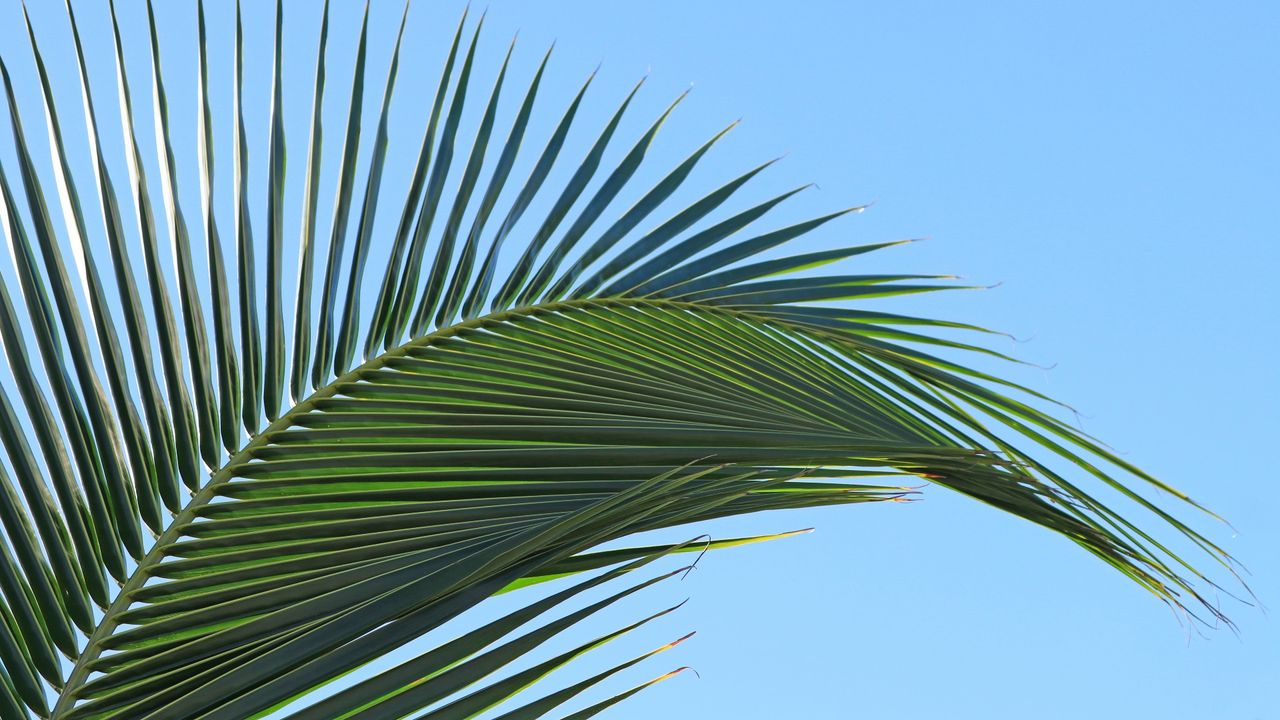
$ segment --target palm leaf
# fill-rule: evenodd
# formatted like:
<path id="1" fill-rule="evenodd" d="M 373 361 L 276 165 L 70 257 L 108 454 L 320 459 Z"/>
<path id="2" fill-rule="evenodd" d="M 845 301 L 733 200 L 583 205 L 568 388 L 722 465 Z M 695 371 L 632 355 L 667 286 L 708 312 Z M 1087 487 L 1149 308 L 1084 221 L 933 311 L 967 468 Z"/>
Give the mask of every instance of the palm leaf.
<path id="1" fill-rule="evenodd" d="M 178 200 L 179 193 L 172 138 L 168 118 L 168 102 L 161 69 L 159 40 L 153 4 L 148 0 L 147 6 L 150 37 L 154 122 L 159 149 L 157 155 L 162 178 L 161 187 L 165 207 L 176 280 L 183 313 L 187 356 L 194 394 L 200 454 L 207 466 L 216 467 L 219 461 L 217 409 L 212 386 L 203 308 L 195 276 L 187 223 Z"/>
<path id="2" fill-rule="evenodd" d="M 526 688 L 657 614 L 511 671 L 576 624 L 668 576 L 664 572 L 546 621 L 539 618 L 671 554 L 737 546 L 786 534 L 598 550 L 633 534 L 768 510 L 901 500 L 922 477 L 1065 536 L 1173 606 L 1196 612 L 1208 579 L 1155 530 L 1098 500 L 1098 488 L 1125 499 L 1228 571 L 1230 558 L 1144 491 L 1185 497 L 1055 416 L 1046 397 L 937 353 L 1002 355 L 948 334 L 972 325 L 871 311 L 850 301 L 958 288 L 939 276 L 809 272 L 899 243 L 764 256 L 860 207 L 779 228 L 761 227 L 766 214 L 799 191 L 723 210 L 769 162 L 724 183 L 683 208 L 669 202 L 728 128 L 698 146 L 627 209 L 615 209 L 680 100 L 667 107 L 604 173 L 604 158 L 642 86 L 623 97 L 580 161 L 560 157 L 594 74 L 562 108 L 549 138 L 529 138 L 550 53 L 543 55 L 509 119 L 499 99 L 520 64 L 510 46 L 473 129 L 463 123 L 482 47 L 479 21 L 464 49 L 466 15 L 452 39 L 436 94 L 417 105 L 426 125 L 394 236 L 385 243 L 375 234 L 402 43 L 413 17 L 406 7 L 388 68 L 368 66 L 369 18 L 365 7 L 340 146 L 325 152 L 321 120 L 331 27 L 328 2 L 320 23 L 298 247 L 286 246 L 284 37 L 293 19 L 275 4 L 270 121 L 265 137 L 249 137 L 243 113 L 244 20 L 236 6 L 232 170 L 236 275 L 228 279 L 217 213 L 210 44 L 203 3 L 196 8 L 200 224 L 187 226 L 178 184 L 181 130 L 170 126 L 162 55 L 182 43 L 160 34 L 156 8 L 146 3 L 147 27 L 123 28 L 109 5 L 123 147 L 104 144 L 80 26 L 68 3 L 95 193 L 83 199 L 35 29 L 28 20 L 56 187 L 43 187 L 7 67 L 2 66 L 21 194 L 0 164 L 0 217 L 18 286 L 0 281 L 0 336 L 18 399 L 0 391 L 0 715 L 6 718 L 250 718 L 287 707 L 294 718 L 468 718 L 511 701 L 504 718 L 538 718 L 675 643 L 545 692 Z M 513 610 L 441 644 L 430 633 L 502 592 L 531 595 Z M 368 170 L 358 178 L 365 81 L 386 78 Z M 154 129 L 167 234 L 158 233 L 136 125 Z M 125 43 L 147 46 L 151 116 L 136 121 Z M 89 237 L 96 201 L 119 302 L 110 302 Z M 322 158 L 339 163 L 330 232 L 318 228 Z M 245 181 L 251 146 L 265 148 L 268 191 L 256 206 Z M 406 661 L 377 675 L 328 684 L 406 646 Z M 653 684 L 652 680 L 566 716 L 589 718 Z M 541 146 L 523 183 L 508 184 L 527 141 Z M 299 285 L 289 313 L 281 277 L 296 253 Z M 361 317 L 366 267 L 382 268 L 366 317 Z M 123 152 L 130 176 L 119 184 L 107 170 L 113 153 Z M 595 572 L 541 596 L 527 587 Z M 265 303 L 259 308 L 258 252 L 265 252 Z M 63 247 L 72 248 L 81 289 L 73 287 Z M 542 198 L 548 214 L 530 224 L 524 216 Z M 571 174 L 562 187 L 549 181 L 557 163 Z M 262 249 L 254 240 L 254 216 L 266 224 Z M 144 262 L 135 269 L 127 247 L 136 240 Z M 350 221 L 358 181 L 363 186 L 358 219 Z M 48 195 L 56 192 L 62 223 L 49 212 Z M 117 199 L 132 199 L 132 230 Z M 191 247 L 203 232 L 205 266 Z"/>

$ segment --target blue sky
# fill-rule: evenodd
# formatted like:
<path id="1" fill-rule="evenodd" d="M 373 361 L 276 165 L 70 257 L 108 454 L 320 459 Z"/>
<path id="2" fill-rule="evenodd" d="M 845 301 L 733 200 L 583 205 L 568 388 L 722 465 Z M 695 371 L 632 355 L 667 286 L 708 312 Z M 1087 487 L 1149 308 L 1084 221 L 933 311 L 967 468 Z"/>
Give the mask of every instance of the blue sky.
<path id="1" fill-rule="evenodd" d="M 694 89 L 666 125 L 634 187 L 643 188 L 729 121 L 743 119 L 690 180 L 693 194 L 778 154 L 786 158 L 761 178 L 752 197 L 762 198 L 807 181 L 818 185 L 777 213 L 778 224 L 869 201 L 875 205 L 796 243 L 795 251 L 904 238 L 929 238 L 860 262 L 869 271 L 953 273 L 994 290 L 881 301 L 885 309 L 972 322 L 1014 335 L 996 346 L 1036 365 L 999 370 L 1075 406 L 1085 429 L 1230 520 L 1232 527 L 1188 516 L 1252 570 L 1251 586 L 1265 604 L 1280 604 L 1280 491 L 1270 469 L 1280 425 L 1277 349 L 1280 159 L 1280 6 L 1270 3 L 679 2 L 493 1 L 475 75 L 487 93 L 507 43 L 519 31 L 512 78 L 522 87 L 550 42 L 557 41 L 531 137 L 544 138 L 588 72 L 602 63 L 582 125 L 600 125 L 637 78 L 649 77 L 620 133 L 633 138 L 682 90 Z M 1280 707 L 1280 627 L 1265 612 L 1222 599 L 1240 631 L 1191 632 L 1150 596 L 1068 542 L 937 488 L 925 488 L 922 503 L 841 508 L 739 519 L 706 528 L 718 537 L 816 526 L 812 535 L 707 556 L 687 579 L 627 607 L 638 613 L 689 596 L 689 604 L 612 658 L 698 630 L 698 637 L 647 666 L 651 675 L 681 664 L 697 668 L 615 709 L 612 717 L 1127 718 L 1275 718 Z M 413 7 L 392 122 L 386 197 L 400 197 L 461 2 L 420 1 Z M 296 234 L 319 3 L 286 1 L 286 118 L 291 156 L 286 233 Z M 161 33 L 184 187 L 195 190 L 194 15 L 185 3 L 161 3 Z M 272 12 L 247 5 L 249 123 L 256 156 L 249 180 L 262 198 Z M 210 1 L 221 189 L 219 213 L 230 208 L 230 5 Z M 66 99 L 66 124 L 83 152 L 73 63 L 61 3 L 38 3 L 32 12 Z M 335 0 L 327 123 L 331 140 L 340 133 L 360 7 Z M 16 75 L 29 129 L 42 124 L 17 3 L 0 7 L 0 47 Z M 390 0 L 373 1 L 368 117 L 375 115 L 401 5 Z M 104 116 L 114 98 L 107 33 L 86 38 Z M 147 88 L 141 5 L 122 0 L 138 93 Z M 106 12 L 79 2 L 86 27 L 100 26 Z M 329 197 L 337 170 L 332 151 L 321 177 Z M 566 152 L 579 157 L 592 136 L 582 130 Z M 189 216 L 199 215 L 193 195 L 182 198 Z M 112 172 L 125 177 L 117 145 Z"/>

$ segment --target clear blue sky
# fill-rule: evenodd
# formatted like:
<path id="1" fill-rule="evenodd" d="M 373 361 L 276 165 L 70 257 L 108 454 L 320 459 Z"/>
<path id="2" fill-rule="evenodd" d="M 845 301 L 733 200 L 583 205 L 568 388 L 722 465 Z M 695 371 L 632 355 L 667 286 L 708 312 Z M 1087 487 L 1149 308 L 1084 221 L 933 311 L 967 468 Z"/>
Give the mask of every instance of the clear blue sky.
<path id="1" fill-rule="evenodd" d="M 1020 338 L 999 348 L 1050 369 L 1000 369 L 1075 406 L 1086 429 L 1231 520 L 1235 528 L 1196 522 L 1253 570 L 1252 586 L 1265 604 L 1280 605 L 1280 493 L 1272 469 L 1280 429 L 1276 266 L 1280 265 L 1280 7 L 1274 3 L 769 2 L 660 0 L 620 2 L 494 0 L 489 7 L 476 87 L 486 94 L 509 39 L 519 30 L 512 87 L 522 87 L 549 43 L 557 42 L 532 138 L 543 138 L 588 71 L 603 62 L 582 126 L 599 125 L 638 77 L 650 76 L 621 132 L 631 138 L 690 83 L 695 89 L 666 125 L 635 188 L 642 188 L 730 120 L 744 119 L 689 181 L 699 191 L 775 155 L 788 155 L 755 186 L 759 199 L 805 181 L 819 184 L 777 215 L 778 224 L 873 200 L 874 208 L 802 240 L 795 251 L 911 237 L 931 238 L 863 262 L 872 271 L 956 273 L 997 290 L 884 302 L 885 309 L 974 322 Z M 819 532 L 799 538 L 707 556 L 695 573 L 608 618 L 614 624 L 689 595 L 687 606 L 629 644 L 585 661 L 592 668 L 697 629 L 699 636 L 611 688 L 684 664 L 699 670 L 663 684 L 612 712 L 617 718 L 1280 718 L 1280 630 L 1273 616 L 1223 599 L 1241 630 L 1191 633 L 1157 602 L 1074 545 L 937 488 L 926 488 L 923 503 L 843 508 L 740 519 L 707 528 L 719 536 L 817 526 Z M 410 16 L 383 197 L 400 198 L 460 2 L 418 0 Z M 291 156 L 286 233 L 296 234 L 318 18 L 311 2 L 288 0 L 286 91 Z M 184 187 L 195 190 L 194 14 L 186 3 L 163 2 L 161 32 Z M 250 123 L 255 188 L 263 185 L 271 5 L 254 0 L 248 6 Z M 211 0 L 220 185 L 219 212 L 230 212 L 230 4 Z M 62 3 L 39 3 L 32 9 L 64 98 L 65 125 L 77 137 L 81 121 Z M 337 101 L 349 86 L 359 6 L 333 0 L 328 133 L 335 140 L 342 126 Z M 29 129 L 43 126 L 17 4 L 0 7 L 0 48 L 16 72 Z M 373 1 L 369 115 L 374 114 L 401 3 Z M 118 144 L 107 33 L 88 37 L 107 134 Z M 148 89 L 139 2 L 123 0 L 137 93 Z M 78 3 L 89 27 L 106 19 L 95 3 Z M 327 199 L 337 177 L 333 151 L 322 175 Z M 590 133 L 580 132 L 568 155 L 580 156 Z M 118 145 L 110 148 L 117 178 L 124 175 Z M 190 218 L 200 211 L 195 195 L 182 198 Z"/>

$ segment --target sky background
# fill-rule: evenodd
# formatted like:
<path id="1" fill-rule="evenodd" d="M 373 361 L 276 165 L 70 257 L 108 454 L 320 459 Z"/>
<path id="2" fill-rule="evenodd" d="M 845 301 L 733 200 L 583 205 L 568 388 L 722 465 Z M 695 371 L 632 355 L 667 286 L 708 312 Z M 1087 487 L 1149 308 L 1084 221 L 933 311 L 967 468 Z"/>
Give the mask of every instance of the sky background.
<path id="1" fill-rule="evenodd" d="M 1280 426 L 1276 205 L 1280 182 L 1280 6 L 1274 3 L 729 2 L 658 0 L 642 3 L 492 1 L 475 73 L 478 98 L 486 96 L 508 42 L 519 31 L 501 133 L 545 48 L 557 42 L 529 136 L 538 150 L 584 77 L 603 63 L 565 156 L 577 159 L 633 82 L 649 74 L 605 167 L 685 88 L 694 90 L 666 124 L 626 203 L 726 123 L 743 121 L 706 159 L 670 208 L 771 157 L 786 154 L 747 194 L 757 200 L 810 181 L 818 184 L 770 217 L 774 227 L 861 202 L 875 206 L 794 243 L 793 252 L 905 238 L 930 239 L 848 264 L 852 272 L 953 273 L 996 290 L 879 301 L 876 307 L 975 323 L 1014 335 L 994 345 L 1036 365 L 999 371 L 1075 406 L 1085 429 L 1230 520 L 1233 528 L 1183 513 L 1252 570 L 1251 586 L 1265 605 L 1280 606 L 1280 493 L 1272 469 Z M 1222 598 L 1240 631 L 1188 629 L 1152 597 L 1067 541 L 938 488 L 925 488 L 922 503 L 848 507 L 737 519 L 703 528 L 718 537 L 815 526 L 813 535 L 708 555 L 680 584 L 667 584 L 584 630 L 602 632 L 689 596 L 682 610 L 583 664 L 571 678 L 697 629 L 697 637 L 610 686 L 616 690 L 682 664 L 696 668 L 618 707 L 611 717 L 779 718 L 1280 718 L 1280 633 L 1274 615 Z M 385 197 L 400 202 L 461 2 L 421 0 L 412 8 L 393 112 Z M 291 155 L 285 233 L 297 236 L 319 3 L 287 1 L 285 116 Z M 198 217 L 195 145 L 194 14 L 185 2 L 160 7 L 160 29 L 187 216 Z M 272 12 L 268 3 L 246 5 L 248 123 L 254 156 L 250 174 L 261 235 Z M 60 3 L 33 3 L 33 15 L 55 78 L 86 201 L 91 193 L 69 37 Z M 213 1 L 210 11 L 220 214 L 230 237 L 231 5 Z M 114 174 L 124 179 L 105 11 L 97 3 L 78 2 Z M 52 183 L 27 42 L 15 1 L 0 5 L 0 50 L 12 69 L 42 170 Z M 326 119 L 330 141 L 340 136 L 361 7 L 333 0 Z M 373 0 L 366 131 L 371 135 L 401 3 Z M 148 89 L 142 5 L 120 0 L 135 94 Z M 337 175 L 336 148 L 325 159 L 321 196 L 330 199 Z M 479 103 L 473 101 L 459 144 L 468 149 Z M 537 152 L 527 149 L 512 178 L 523 178 Z M 379 228 L 394 224 L 397 208 L 382 212 Z M 14 154 L 5 140 L 0 157 L 11 168 Z M 287 260 L 286 299 L 296 271 Z"/>

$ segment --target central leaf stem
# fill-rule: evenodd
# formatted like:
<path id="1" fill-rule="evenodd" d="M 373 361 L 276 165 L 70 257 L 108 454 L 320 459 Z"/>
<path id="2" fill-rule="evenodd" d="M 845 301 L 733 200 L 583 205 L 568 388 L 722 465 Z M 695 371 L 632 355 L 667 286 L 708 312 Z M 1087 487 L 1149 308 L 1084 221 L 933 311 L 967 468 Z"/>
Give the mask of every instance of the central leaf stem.
<path id="1" fill-rule="evenodd" d="M 333 396 L 341 385 L 359 379 L 362 373 L 381 368 L 388 360 L 404 356 L 413 348 L 426 346 L 465 331 L 517 317 L 560 311 L 577 307 L 598 306 L 618 306 L 631 307 L 645 305 L 690 308 L 692 304 L 649 298 L 593 298 L 568 300 L 511 309 L 474 318 L 410 340 L 373 358 L 331 381 L 294 406 L 252 438 L 211 475 L 209 480 L 175 516 L 128 578 L 88 639 L 85 649 L 80 653 L 52 712 L 55 720 L 74 707 L 78 691 L 88 678 L 93 663 L 103 652 L 102 642 L 119 626 L 118 618 L 130 607 L 132 595 L 144 585 L 150 576 L 150 570 L 163 560 L 167 548 L 181 538 L 181 529 L 196 518 L 197 512 L 217 495 L 218 489 L 230 481 L 236 468 L 252 459 L 253 451 L 267 444 L 274 434 L 291 426 L 295 418 L 312 410 L 316 401 Z"/>

